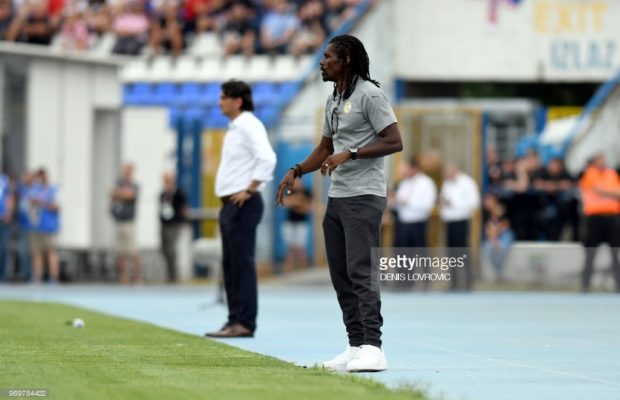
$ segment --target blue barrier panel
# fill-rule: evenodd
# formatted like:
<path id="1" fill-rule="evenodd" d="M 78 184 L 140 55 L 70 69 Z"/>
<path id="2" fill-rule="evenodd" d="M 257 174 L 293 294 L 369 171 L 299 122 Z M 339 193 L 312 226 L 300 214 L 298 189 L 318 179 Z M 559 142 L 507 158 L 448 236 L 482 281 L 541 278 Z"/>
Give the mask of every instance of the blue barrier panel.
<path id="1" fill-rule="evenodd" d="M 277 186 L 290 167 L 302 161 L 310 154 L 314 147 L 312 143 L 307 142 L 301 143 L 291 143 L 281 142 L 276 147 L 276 152 L 278 161 L 274 175 L 275 184 L 273 188 L 277 189 Z M 287 216 L 287 209 L 278 206 L 274 211 L 274 229 L 273 252 L 275 261 L 282 261 L 286 254 L 286 245 L 283 239 L 282 230 L 282 225 Z M 311 263 L 314 254 L 313 221 L 317 216 L 310 214 L 307 223 L 310 232 L 306 246 L 307 253 Z M 302 177 L 303 186 L 313 192 L 313 186 L 312 173 Z"/>

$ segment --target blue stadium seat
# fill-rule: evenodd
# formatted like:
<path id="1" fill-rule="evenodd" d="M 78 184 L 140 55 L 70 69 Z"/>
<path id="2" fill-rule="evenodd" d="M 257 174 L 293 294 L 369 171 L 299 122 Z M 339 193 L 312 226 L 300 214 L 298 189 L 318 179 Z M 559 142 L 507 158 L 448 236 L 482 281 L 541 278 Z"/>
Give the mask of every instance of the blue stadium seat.
<path id="1" fill-rule="evenodd" d="M 278 100 L 278 95 L 277 84 L 270 82 L 261 82 L 253 85 L 252 90 L 252 95 L 254 102 L 257 107 L 264 105 L 270 105 L 275 104 Z"/>
<path id="2" fill-rule="evenodd" d="M 206 113 L 204 118 L 202 122 L 203 122 L 203 129 L 224 129 L 228 126 L 229 122 L 228 118 L 222 114 L 220 109 L 218 106 L 214 106 Z"/>
<path id="3" fill-rule="evenodd" d="M 203 97 L 202 103 L 206 106 L 210 107 L 217 106 L 220 97 L 221 89 L 221 82 L 211 82 L 206 84 L 205 91 Z"/>
<path id="4" fill-rule="evenodd" d="M 204 85 L 196 82 L 186 82 L 181 85 L 180 90 L 174 101 L 176 105 L 181 106 L 194 106 L 203 104 L 204 90 Z"/>
<path id="5" fill-rule="evenodd" d="M 179 109 L 172 107 L 168 110 L 169 112 L 168 116 L 169 118 L 169 127 L 174 130 L 177 130 L 178 128 L 179 121 L 182 113 Z"/>
<path id="6" fill-rule="evenodd" d="M 283 82 L 280 86 L 278 90 L 277 99 L 277 103 L 281 105 L 287 104 L 294 99 L 295 96 L 297 95 L 301 88 L 300 84 L 296 82 Z"/>
<path id="7" fill-rule="evenodd" d="M 280 108 L 273 106 L 263 106 L 256 109 L 256 115 L 263 123 L 267 127 L 271 127 L 277 123 L 280 117 Z"/>
<path id="8" fill-rule="evenodd" d="M 205 113 L 203 108 L 201 107 L 191 107 L 186 109 L 183 115 L 183 119 L 185 123 L 185 124 L 189 124 L 195 121 L 201 121 Z"/>
<path id="9" fill-rule="evenodd" d="M 156 86 L 155 89 L 152 100 L 152 104 L 161 105 L 170 105 L 174 104 L 177 96 L 177 84 L 173 83 L 165 82 L 167 83 L 161 83 Z"/>
<path id="10" fill-rule="evenodd" d="M 124 85 L 123 90 L 123 103 L 126 105 L 153 105 L 153 96 L 152 85 L 149 83 L 135 83 Z"/>

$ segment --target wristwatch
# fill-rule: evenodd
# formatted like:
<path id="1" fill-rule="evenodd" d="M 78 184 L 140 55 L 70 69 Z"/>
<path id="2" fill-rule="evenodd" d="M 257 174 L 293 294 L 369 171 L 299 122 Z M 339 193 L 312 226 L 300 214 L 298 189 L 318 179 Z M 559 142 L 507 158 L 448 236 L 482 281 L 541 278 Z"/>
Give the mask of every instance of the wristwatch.
<path id="1" fill-rule="evenodd" d="M 357 158 L 357 154 L 358 148 L 356 147 L 351 147 L 350 146 L 349 151 L 351 154 L 351 158 L 352 160 L 356 160 Z"/>

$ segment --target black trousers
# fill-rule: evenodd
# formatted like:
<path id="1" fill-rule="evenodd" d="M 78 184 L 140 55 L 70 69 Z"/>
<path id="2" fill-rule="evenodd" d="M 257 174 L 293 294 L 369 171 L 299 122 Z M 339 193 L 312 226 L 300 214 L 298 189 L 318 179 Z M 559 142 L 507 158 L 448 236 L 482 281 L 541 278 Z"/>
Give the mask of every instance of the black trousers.
<path id="1" fill-rule="evenodd" d="M 447 245 L 451 256 L 458 257 L 464 255 L 459 253 L 467 252 L 467 258 L 470 257 L 468 249 L 469 243 L 469 220 L 462 220 L 458 221 L 446 222 Z M 450 286 L 452 290 L 469 290 L 472 288 L 473 278 L 470 262 L 465 262 L 465 265 L 461 268 L 454 268 L 451 274 Z"/>
<path id="2" fill-rule="evenodd" d="M 421 222 L 405 223 L 399 221 L 396 225 L 394 247 L 401 248 L 415 248 L 418 255 L 424 257 L 427 255 L 426 250 L 427 243 L 426 242 L 427 224 L 426 220 Z M 393 282 L 394 287 L 401 289 L 409 289 L 416 286 L 416 282 L 412 280 L 405 280 Z M 423 289 L 428 290 L 431 286 L 431 281 L 427 280 L 420 281 Z M 426 270 L 423 272 L 431 272 Z"/>
<path id="3" fill-rule="evenodd" d="M 253 332 L 256 328 L 257 304 L 257 282 L 255 256 L 257 227 L 262 217 L 264 205 L 260 195 L 256 194 L 239 207 L 230 202 L 224 203 L 219 216 L 220 229 L 223 248 L 223 274 L 229 312 L 228 319 L 228 324 L 239 323 Z"/>
<path id="4" fill-rule="evenodd" d="M 586 254 L 584 268 L 582 274 L 582 290 L 586 291 L 589 290 L 594 267 L 594 260 L 596 255 L 597 247 L 601 244 L 608 243 L 611 249 L 612 263 L 612 267 L 616 283 L 617 290 L 620 290 L 620 262 L 618 252 L 618 247 L 620 247 L 620 216 L 614 215 L 593 215 L 586 217 L 586 237 L 584 242 Z"/>
<path id="5" fill-rule="evenodd" d="M 371 261 L 371 247 L 380 247 L 380 234 L 381 218 L 386 205 L 386 198 L 372 195 L 363 195 L 345 198 L 329 198 L 323 224 L 327 257 L 331 278 L 343 316 L 343 319 L 351 346 L 360 346 L 366 344 L 381 347 L 381 328 L 383 321 L 381 314 L 381 304 L 379 282 L 373 282 L 376 272 Z"/>
<path id="6" fill-rule="evenodd" d="M 421 222 L 408 223 L 400 222 L 396 225 L 395 244 L 394 242 L 395 247 L 407 247 L 422 248 L 426 247 L 426 236 L 427 224 L 425 220 Z"/>
<path id="7" fill-rule="evenodd" d="M 178 271 L 176 259 L 177 259 L 177 253 L 176 248 L 181 226 L 180 223 L 162 223 L 161 232 L 161 251 L 166 264 L 167 276 L 168 282 L 177 282 L 177 271 Z"/>

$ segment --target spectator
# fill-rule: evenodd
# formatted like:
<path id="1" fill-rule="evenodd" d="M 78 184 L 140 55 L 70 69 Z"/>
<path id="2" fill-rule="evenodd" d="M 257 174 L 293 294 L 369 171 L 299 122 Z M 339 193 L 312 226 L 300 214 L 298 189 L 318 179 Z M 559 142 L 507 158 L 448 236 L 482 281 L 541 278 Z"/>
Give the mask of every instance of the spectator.
<path id="1" fill-rule="evenodd" d="M 506 191 L 522 193 L 528 190 L 529 184 L 529 180 L 528 169 L 526 165 L 526 161 L 522 158 L 517 160 L 509 160 L 504 162 L 502 166 L 502 178 L 503 186 Z"/>
<path id="2" fill-rule="evenodd" d="M 271 54 L 285 54 L 288 50 L 288 46 L 299 25 L 297 17 L 290 11 L 290 7 L 286 0 L 274 0 L 272 3 L 272 9 L 264 18 L 261 25 L 261 31 L 260 36 L 261 46 L 264 52 Z"/>
<path id="3" fill-rule="evenodd" d="M 533 183 L 535 189 L 542 193 L 542 198 L 543 208 L 539 219 L 542 223 L 542 229 L 545 235 L 545 239 L 553 241 L 558 241 L 565 223 L 571 221 L 573 228 L 573 237 L 576 241 L 578 226 L 577 203 L 574 194 L 575 185 L 572 179 L 564 169 L 564 165 L 561 159 L 556 158 L 549 161 L 548 166 L 535 176 Z"/>
<path id="4" fill-rule="evenodd" d="M 418 163 L 414 158 L 403 164 L 403 179 L 399 184 L 395 196 L 395 208 L 397 212 L 397 220 L 394 247 L 412 247 L 421 248 L 426 247 L 426 238 L 427 222 L 435 205 L 437 198 L 437 189 L 435 184 L 431 178 L 422 172 Z"/>
<path id="5" fill-rule="evenodd" d="M 344 22 L 353 17 L 354 13 L 354 9 L 353 6 L 357 5 L 358 1 L 357 0 L 348 2 L 349 4 L 343 0 L 327 0 L 326 3 L 325 21 L 324 23 L 327 28 L 327 33 L 329 34 L 338 30 Z"/>
<path id="6" fill-rule="evenodd" d="M 18 184 L 17 193 L 18 208 L 17 212 L 18 226 L 17 232 L 18 240 L 18 249 L 19 273 L 24 281 L 32 280 L 32 267 L 31 263 L 29 239 L 32 230 L 31 213 L 32 206 L 31 201 L 31 197 L 34 192 L 38 190 L 38 184 L 35 184 L 35 175 L 28 171 L 23 174 L 22 181 Z"/>
<path id="7" fill-rule="evenodd" d="M 69 49 L 84 50 L 90 48 L 93 43 L 93 41 L 89 31 L 89 26 L 84 13 L 83 3 L 78 3 L 76 7 L 69 11 L 67 18 L 63 21 L 61 31 L 62 43 L 64 48 Z"/>
<path id="8" fill-rule="evenodd" d="M 441 219 L 446 223 L 447 247 L 465 249 L 469 246 L 469 234 L 470 226 L 469 222 L 474 213 L 480 207 L 480 199 L 478 187 L 475 181 L 469 176 L 461 172 L 455 164 L 450 163 L 445 167 L 444 174 L 444 179 L 440 194 L 440 211 Z M 455 269 L 451 281 L 451 290 L 456 290 L 460 289 L 471 290 L 473 282 L 471 265 L 467 264 L 460 271 Z M 465 278 L 464 282 L 461 281 L 460 273 L 464 270 Z"/>
<path id="9" fill-rule="evenodd" d="M 526 158 L 522 158 L 515 161 L 513 175 L 504 181 L 504 186 L 508 195 L 508 207 L 510 211 L 509 216 L 514 227 L 518 239 L 525 240 L 535 240 L 537 237 L 535 212 L 538 210 L 538 200 L 535 193 L 530 191 L 531 185 L 531 163 Z"/>
<path id="10" fill-rule="evenodd" d="M 5 40 L 6 33 L 7 33 L 11 25 L 14 15 L 14 10 L 12 0 L 0 0 L 0 40 Z"/>
<path id="11" fill-rule="evenodd" d="M 402 179 L 396 191 L 394 204 L 396 211 L 396 217 L 394 247 L 403 248 L 415 248 L 416 253 L 422 256 L 426 256 L 426 250 L 427 224 L 437 200 L 437 189 L 435 184 L 429 176 L 423 173 L 417 160 L 412 159 L 402 165 Z M 415 284 L 414 280 L 397 282 L 397 286 L 401 288 L 410 287 Z M 429 290 L 431 282 L 426 279 L 423 283 L 424 290 Z M 431 272 L 429 269 L 421 272 Z"/>
<path id="12" fill-rule="evenodd" d="M 37 188 L 31 192 L 30 202 L 31 206 L 30 211 L 30 219 L 32 224 L 31 239 L 30 245 L 32 253 L 33 274 L 33 281 L 37 283 L 42 281 L 44 276 L 44 261 L 47 260 L 47 265 L 49 269 L 49 282 L 54 283 L 58 281 L 60 274 L 59 257 L 56 248 L 55 239 L 60 227 L 59 206 L 57 200 L 58 192 L 58 188 L 49 184 L 46 169 L 39 169 L 36 174 Z"/>
<path id="13" fill-rule="evenodd" d="M 218 15 L 223 11 L 226 4 L 226 0 L 185 0 L 183 7 L 183 14 L 185 22 L 185 32 L 189 33 L 211 31 L 216 30 L 218 25 Z"/>
<path id="14" fill-rule="evenodd" d="M 5 280 L 7 277 L 8 272 L 7 272 L 9 257 L 10 223 L 12 218 L 14 206 L 14 198 L 9 178 L 7 176 L 0 172 L 0 282 Z"/>
<path id="15" fill-rule="evenodd" d="M 164 189 L 159 197 L 161 230 L 161 250 L 164 257 L 167 269 L 167 279 L 169 283 L 175 283 L 177 280 L 177 244 L 182 223 L 187 219 L 187 201 L 181 190 L 176 187 L 175 178 L 171 173 L 165 173 L 163 179 Z"/>
<path id="16" fill-rule="evenodd" d="M 295 34 L 292 40 L 291 47 L 292 54 L 296 56 L 300 56 L 304 54 L 313 53 L 321 47 L 326 37 L 326 33 L 323 24 L 322 18 L 324 11 L 323 3 L 319 0 L 310 0 L 302 6 L 299 12 L 300 27 Z"/>
<path id="17" fill-rule="evenodd" d="M 226 56 L 242 52 L 247 57 L 251 56 L 255 53 L 256 37 L 255 27 L 253 23 L 251 10 L 241 1 L 235 1 L 231 6 L 227 14 L 226 22 L 220 33 L 224 49 L 224 55 Z"/>
<path id="18" fill-rule="evenodd" d="M 142 281 L 141 261 L 137 247 L 135 229 L 136 206 L 138 197 L 138 185 L 133 181 L 134 166 L 128 163 L 123 166 L 121 178 L 117 182 L 116 186 L 112 191 L 110 195 L 112 203 L 111 210 L 112 215 L 116 223 L 117 230 L 116 234 L 117 248 L 117 268 L 120 282 L 126 284 L 130 282 L 130 275 L 128 267 L 128 261 L 133 258 L 134 264 L 134 282 L 139 283 Z"/>
<path id="19" fill-rule="evenodd" d="M 483 255 L 485 259 L 489 260 L 495 273 L 495 280 L 499 283 L 504 281 L 504 266 L 511 247 L 514 240 L 514 234 L 510 226 L 510 222 L 507 217 L 506 208 L 495 194 L 489 193 L 484 197 L 484 209 L 485 219 L 484 228 L 485 240 L 483 244 Z"/>
<path id="20" fill-rule="evenodd" d="M 138 55 L 147 40 L 149 24 L 146 16 L 143 7 L 138 0 L 129 0 L 120 5 L 120 13 L 114 18 L 112 28 L 117 37 L 117 41 L 113 49 L 113 54 Z"/>
<path id="21" fill-rule="evenodd" d="M 47 2 L 47 9 L 54 31 L 58 30 L 58 29 L 63 18 L 63 14 L 67 9 L 72 8 L 80 8 L 84 9 L 88 6 L 84 0 L 38 0 L 40 1 Z"/>
<path id="22" fill-rule="evenodd" d="M 48 14 L 48 10 L 44 1 L 40 1 L 35 3 L 27 3 L 23 4 L 8 31 L 5 38 L 9 41 L 19 41 L 32 44 L 49 45 L 51 41 L 54 31 L 52 20 Z"/>
<path id="23" fill-rule="evenodd" d="M 158 55 L 161 45 L 166 49 L 171 51 L 172 55 L 176 57 L 180 55 L 184 45 L 183 28 L 183 20 L 181 16 L 181 11 L 176 0 L 162 0 L 156 4 L 150 24 L 151 28 L 150 33 L 150 43 L 154 54 Z"/>
<path id="24" fill-rule="evenodd" d="M 501 191 L 502 181 L 502 164 L 499 159 L 497 152 L 494 146 L 488 145 L 486 151 L 486 157 L 485 161 L 486 167 L 485 176 L 485 180 L 488 185 L 489 190 L 495 193 Z"/>
<path id="25" fill-rule="evenodd" d="M 85 15 L 90 31 L 98 36 L 102 35 L 110 30 L 111 20 L 111 12 L 109 7 L 105 0 L 90 0 Z"/>
<path id="26" fill-rule="evenodd" d="M 620 203 L 614 194 L 620 192 L 620 179 L 616 171 L 607 167 L 604 155 L 600 154 L 595 156 L 581 178 L 579 185 L 581 191 L 583 206 L 583 211 L 586 221 L 586 234 L 584 243 L 586 254 L 582 278 L 582 291 L 587 293 L 590 289 L 590 283 L 593 272 L 595 256 L 598 246 L 603 243 L 609 243 L 612 257 L 612 267 L 616 283 L 617 291 L 620 291 L 620 262 L 618 252 L 620 244 Z"/>
<path id="27" fill-rule="evenodd" d="M 287 209 L 287 218 L 282 227 L 282 234 L 287 246 L 287 252 L 284 263 L 284 271 L 291 271 L 297 268 L 304 269 L 308 267 L 308 257 L 306 249 L 309 231 L 308 218 L 311 211 L 311 206 L 312 194 L 310 190 L 303 187 L 301 179 L 295 182 L 290 195 L 286 197 L 283 204 Z"/>

